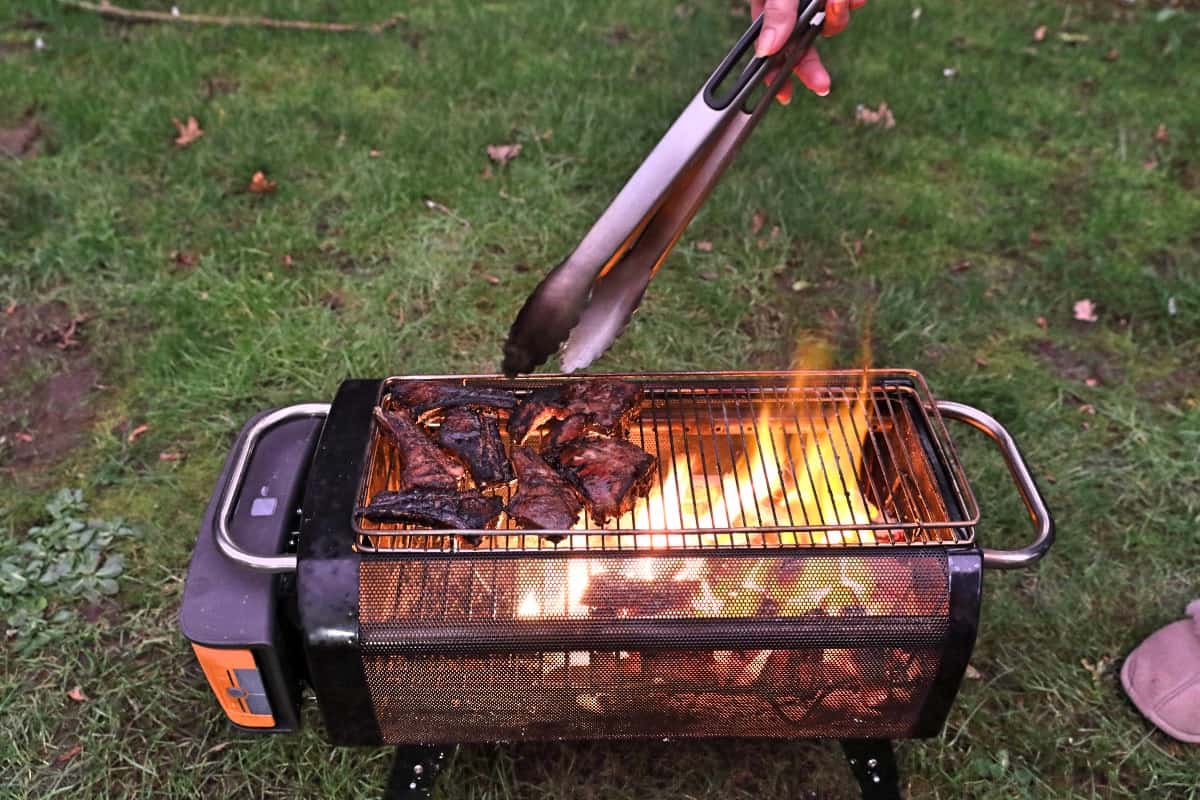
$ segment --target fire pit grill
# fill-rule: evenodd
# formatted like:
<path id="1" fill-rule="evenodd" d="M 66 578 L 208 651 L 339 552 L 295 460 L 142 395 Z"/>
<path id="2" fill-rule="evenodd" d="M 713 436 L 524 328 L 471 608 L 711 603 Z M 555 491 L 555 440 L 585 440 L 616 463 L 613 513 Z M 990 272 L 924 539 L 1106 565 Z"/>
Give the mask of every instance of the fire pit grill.
<path id="1" fill-rule="evenodd" d="M 708 373 L 604 376 L 639 383 L 645 400 L 629 439 L 657 457 L 657 475 L 648 499 L 632 512 L 601 526 L 585 512 L 576 529 L 530 533 L 504 518 L 496 530 L 460 531 L 455 535 L 416 526 L 356 518 L 357 548 L 362 552 L 629 551 L 670 549 L 791 548 L 970 544 L 979 512 L 929 391 L 919 373 L 898 370 L 789 373 Z M 357 497 L 361 507 L 378 492 L 397 489 L 401 454 L 375 427 Z M 388 378 L 379 400 L 385 409 L 392 405 L 386 386 L 397 381 L 451 379 L 473 387 L 510 390 L 521 396 L 571 378 L 498 379 L 493 376 Z M 870 518 L 843 520 L 838 510 L 875 509 Z M 512 486 L 486 490 L 509 501 Z M 772 486 L 783 496 L 773 502 L 765 495 Z M 804 444 L 823 440 L 827 447 L 809 450 Z"/>
<path id="2" fill-rule="evenodd" d="M 262 414 L 249 422 L 233 448 L 206 513 L 185 586 L 181 623 L 225 712 L 246 730 L 289 731 L 299 727 L 302 690 L 313 692 L 333 744 L 429 746 L 471 741 L 660 737 L 835 737 L 841 739 L 865 796 L 896 797 L 895 768 L 887 738 L 935 736 L 942 729 L 968 663 L 978 624 L 984 567 L 1016 568 L 1036 562 L 1053 543 L 1053 523 L 1015 444 L 998 422 L 977 408 L 933 399 L 918 373 L 900 370 L 856 372 L 665 374 L 602 377 L 639 382 L 644 400 L 628 438 L 657 458 L 658 471 L 643 500 L 602 527 L 589 517 L 567 531 L 518 531 L 502 516 L 497 530 L 443 531 L 371 523 L 357 516 L 366 499 L 396 486 L 397 455 L 377 431 L 373 408 L 390 400 L 389 380 L 346 380 L 331 404 L 302 404 Z M 999 446 L 1037 531 L 1033 543 L 1011 552 L 982 548 L 975 538 L 979 512 L 942 420 L 962 421 L 988 434 Z M 580 377 L 443 376 L 431 379 L 503 389 L 522 395 Z M 410 760 L 397 760 L 401 785 L 415 784 Z"/>

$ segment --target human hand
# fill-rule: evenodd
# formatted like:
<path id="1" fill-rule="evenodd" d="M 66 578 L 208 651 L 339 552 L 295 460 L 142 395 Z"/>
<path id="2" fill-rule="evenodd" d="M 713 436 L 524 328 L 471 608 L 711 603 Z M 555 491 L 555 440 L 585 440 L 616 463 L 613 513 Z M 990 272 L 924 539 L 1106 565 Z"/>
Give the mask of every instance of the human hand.
<path id="1" fill-rule="evenodd" d="M 751 16 L 764 15 L 764 22 L 756 44 L 756 55 L 769 56 L 779 51 L 787 41 L 796 24 L 800 0 L 750 0 Z M 823 65 L 815 47 L 811 47 L 802 57 L 793 72 L 806 87 L 820 96 L 829 94 L 831 82 L 829 74 Z M 849 25 L 851 9 L 861 8 L 868 0 L 827 0 L 825 8 L 825 18 L 822 35 L 826 37 L 832 36 L 844 30 Z M 792 95 L 791 81 L 786 81 L 775 96 L 784 106 L 790 103 Z"/>

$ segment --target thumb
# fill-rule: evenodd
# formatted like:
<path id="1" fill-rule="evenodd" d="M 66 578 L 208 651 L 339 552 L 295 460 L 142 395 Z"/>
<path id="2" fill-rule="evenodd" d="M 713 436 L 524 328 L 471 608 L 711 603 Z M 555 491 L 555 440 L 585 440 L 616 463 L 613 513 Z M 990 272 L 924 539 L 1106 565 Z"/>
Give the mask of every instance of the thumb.
<path id="1" fill-rule="evenodd" d="M 763 13 L 763 26 L 756 43 L 756 55 L 763 57 L 777 52 L 784 44 L 792 33 L 797 20 L 799 0 L 766 0 Z"/>

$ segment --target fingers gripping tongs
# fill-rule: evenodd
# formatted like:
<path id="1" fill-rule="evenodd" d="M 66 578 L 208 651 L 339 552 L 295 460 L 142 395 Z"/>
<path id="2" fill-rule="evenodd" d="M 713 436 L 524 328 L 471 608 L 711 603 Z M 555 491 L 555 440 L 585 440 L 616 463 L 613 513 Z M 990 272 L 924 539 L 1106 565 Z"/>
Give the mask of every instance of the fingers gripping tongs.
<path id="1" fill-rule="evenodd" d="M 508 375 L 531 372 L 562 346 L 561 367 L 566 373 L 588 366 L 616 340 L 640 303 L 646 287 L 739 148 L 770 105 L 777 90 L 819 33 L 824 19 L 824 0 L 809 0 L 785 48 L 770 58 L 752 58 L 736 79 L 730 73 L 754 44 L 763 23 L 760 16 L 746 31 L 571 254 L 542 280 L 519 312 L 504 347 L 503 371 Z M 749 108 L 750 97 L 771 70 L 778 70 L 772 82 Z"/>

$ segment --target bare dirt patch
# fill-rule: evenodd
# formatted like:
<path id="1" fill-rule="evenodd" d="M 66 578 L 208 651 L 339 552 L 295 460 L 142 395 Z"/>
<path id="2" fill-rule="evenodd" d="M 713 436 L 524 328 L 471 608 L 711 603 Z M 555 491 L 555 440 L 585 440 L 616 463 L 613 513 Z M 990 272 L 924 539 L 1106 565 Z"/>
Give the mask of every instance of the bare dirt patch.
<path id="1" fill-rule="evenodd" d="M 60 302 L 33 307 L 17 306 L 0 311 L 0 406 L 0 471 L 16 474 L 39 469 L 56 461 L 83 441 L 95 417 L 93 397 L 100 374 L 92 359 L 84 337 L 85 317 L 74 314 Z"/>
<path id="2" fill-rule="evenodd" d="M 1044 361 L 1059 378 L 1082 382 L 1088 385 L 1100 385 L 1118 383 L 1122 375 L 1120 368 L 1112 364 L 1113 356 L 1102 352 L 1092 351 L 1078 351 L 1061 346 L 1048 339 L 1042 339 L 1033 343 L 1030 349 Z"/>
<path id="3" fill-rule="evenodd" d="M 26 158 L 34 156 L 38 153 L 40 139 L 42 135 L 42 128 L 35 112 L 31 108 L 14 127 L 0 127 L 0 156 L 16 158 Z"/>

